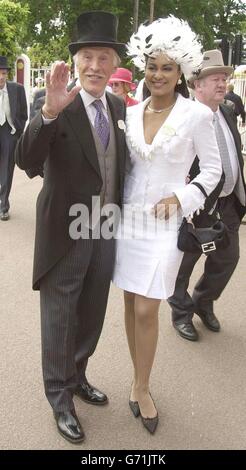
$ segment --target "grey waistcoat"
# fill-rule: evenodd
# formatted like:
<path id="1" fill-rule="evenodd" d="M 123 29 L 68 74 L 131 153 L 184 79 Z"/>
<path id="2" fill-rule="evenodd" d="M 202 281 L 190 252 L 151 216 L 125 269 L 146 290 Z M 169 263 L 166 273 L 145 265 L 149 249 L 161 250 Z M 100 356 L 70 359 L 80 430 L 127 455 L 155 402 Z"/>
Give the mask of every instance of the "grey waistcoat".
<path id="1" fill-rule="evenodd" d="M 96 147 L 100 170 L 103 183 L 100 195 L 101 207 L 109 203 L 113 203 L 117 204 L 119 201 L 119 169 L 116 152 L 116 148 L 115 133 L 111 115 L 109 108 L 108 110 L 108 114 L 110 129 L 110 138 L 108 146 L 105 151 L 96 131 L 92 124 L 91 126 L 93 134 Z"/>

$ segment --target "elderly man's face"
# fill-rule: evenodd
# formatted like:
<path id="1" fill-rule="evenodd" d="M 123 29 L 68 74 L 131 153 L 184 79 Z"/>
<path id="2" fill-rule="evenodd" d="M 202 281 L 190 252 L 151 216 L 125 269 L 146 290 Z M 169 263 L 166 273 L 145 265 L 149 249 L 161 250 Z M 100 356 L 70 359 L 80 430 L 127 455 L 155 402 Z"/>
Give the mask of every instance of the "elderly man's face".
<path id="1" fill-rule="evenodd" d="M 81 85 L 86 91 L 96 98 L 100 98 L 104 92 L 109 79 L 112 74 L 116 69 L 117 66 L 116 61 L 116 56 L 114 51 L 112 48 L 104 47 L 86 47 L 79 50 L 77 57 L 76 64 L 78 71 Z"/>
<path id="2" fill-rule="evenodd" d="M 197 81 L 195 85 L 200 97 L 205 104 L 213 103 L 214 105 L 218 105 L 223 102 L 226 91 L 227 75 L 224 73 L 215 73 L 217 74 L 212 74 L 204 78 Z"/>
<path id="3" fill-rule="evenodd" d="M 2 89 L 5 85 L 7 80 L 8 74 L 8 70 L 4 69 L 0 69 L 0 89 Z"/>

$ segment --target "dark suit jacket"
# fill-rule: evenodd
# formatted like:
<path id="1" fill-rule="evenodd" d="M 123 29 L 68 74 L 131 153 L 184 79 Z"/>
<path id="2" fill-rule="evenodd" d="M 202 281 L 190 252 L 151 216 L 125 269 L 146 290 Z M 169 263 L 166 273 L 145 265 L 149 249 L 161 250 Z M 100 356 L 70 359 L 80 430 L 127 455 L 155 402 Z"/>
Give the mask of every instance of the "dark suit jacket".
<path id="1" fill-rule="evenodd" d="M 37 113 L 43 106 L 45 102 L 46 89 L 42 87 L 42 89 L 36 91 L 33 102 L 30 112 L 30 120 L 34 118 Z M 29 168 L 26 171 L 27 176 L 32 179 L 33 178 L 37 176 L 43 177 L 44 176 L 44 172 L 43 165 L 40 165 L 42 166 Z M 67 89 L 69 91 L 76 85 L 77 79 L 76 77 L 68 86 Z"/>
<path id="2" fill-rule="evenodd" d="M 245 111 L 243 103 L 241 97 L 233 92 L 233 91 L 229 92 L 225 95 L 225 98 L 231 101 L 235 104 L 235 108 L 234 111 L 236 115 L 237 116 L 241 115 L 242 119 L 242 122 L 245 123 Z"/>
<path id="3" fill-rule="evenodd" d="M 14 125 L 16 129 L 16 136 L 19 137 L 22 133 L 24 129 L 28 117 L 27 108 L 27 104 L 26 99 L 25 90 L 23 86 L 15 82 L 7 81 L 7 86 L 11 115 Z"/>
<path id="4" fill-rule="evenodd" d="M 89 120 L 80 95 L 77 95 L 74 101 L 60 113 L 57 119 L 48 125 L 44 125 L 42 119 L 40 111 L 30 123 L 17 145 L 16 152 L 16 162 L 19 167 L 24 170 L 44 165 L 44 180 L 43 187 L 37 199 L 37 217 L 34 262 L 33 285 L 34 289 L 39 289 L 39 281 L 65 254 L 70 248 L 74 242 L 69 235 L 69 226 L 72 220 L 69 214 L 70 206 L 76 203 L 83 203 L 91 211 L 92 196 L 100 195 L 102 181 L 97 154 Z M 121 100 L 109 93 L 107 99 L 114 125 L 118 160 L 120 174 L 119 203 L 121 203 L 123 193 L 125 160 L 126 152 L 125 134 L 118 124 L 119 119 L 125 121 L 125 107 Z"/>
<path id="5" fill-rule="evenodd" d="M 246 195 L 246 188 L 243 171 L 243 167 L 244 163 L 241 150 L 241 138 L 237 127 L 237 123 L 234 112 L 228 106 L 221 104 L 220 109 L 225 119 L 234 138 L 237 154 L 239 165 L 239 171 L 241 172 L 245 193 Z M 222 174 L 222 178 L 214 190 L 206 200 L 205 209 L 209 211 L 216 201 L 220 194 L 223 187 L 224 179 L 224 174 Z M 196 158 L 191 168 L 190 173 L 191 181 L 200 171 L 199 166 L 199 162 L 198 158 Z M 237 210 L 241 220 L 246 212 L 246 207 L 242 205 L 237 198 Z"/>
<path id="6" fill-rule="evenodd" d="M 30 120 L 33 119 L 33 118 L 42 107 L 43 106 L 45 102 L 45 98 L 46 90 L 45 88 L 41 88 L 41 89 L 36 91 L 34 95 L 33 102 L 30 111 Z"/>

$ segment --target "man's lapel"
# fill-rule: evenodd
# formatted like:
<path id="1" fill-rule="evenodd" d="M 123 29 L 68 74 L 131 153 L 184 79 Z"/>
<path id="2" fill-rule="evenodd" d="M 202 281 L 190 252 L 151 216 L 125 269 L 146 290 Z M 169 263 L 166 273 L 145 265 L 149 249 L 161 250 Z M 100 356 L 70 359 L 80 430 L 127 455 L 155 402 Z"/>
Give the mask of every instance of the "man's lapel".
<path id="1" fill-rule="evenodd" d="M 17 103 L 17 88 L 14 83 L 7 81 L 7 87 L 9 102 L 10 107 L 11 115 L 12 120 L 14 121 L 16 115 Z"/>
<path id="2" fill-rule="evenodd" d="M 230 110 L 224 105 L 220 105 L 220 110 L 222 113 L 228 125 L 233 136 L 237 152 L 239 166 L 241 174 L 241 178 L 242 190 L 242 200 L 239 198 L 242 204 L 245 205 L 245 201 L 244 203 L 243 200 L 245 200 L 245 194 L 246 190 L 244 176 L 243 169 L 244 163 L 242 154 L 241 149 L 241 140 L 240 135 L 237 129 L 237 126 L 231 115 L 231 110 Z"/>
<path id="3" fill-rule="evenodd" d="M 124 175 L 125 163 L 125 117 L 122 111 L 123 109 L 122 104 L 119 99 L 114 97 L 111 93 L 106 93 L 107 102 L 111 113 L 114 128 L 115 132 L 116 144 L 117 155 L 120 169 L 120 173 Z"/>
<path id="4" fill-rule="evenodd" d="M 82 100 L 80 95 L 78 94 L 75 98 L 73 102 L 63 111 L 69 121 L 83 149 L 83 151 L 90 164 L 91 164 L 100 177 L 101 177 L 100 169 L 94 140 L 89 120 Z"/>
<path id="5" fill-rule="evenodd" d="M 222 113 L 226 121 L 233 136 L 237 151 L 240 166 L 242 166 L 241 143 L 241 140 L 237 129 L 236 124 L 231 116 L 231 111 L 228 110 L 226 106 L 220 105 L 220 110 Z"/>

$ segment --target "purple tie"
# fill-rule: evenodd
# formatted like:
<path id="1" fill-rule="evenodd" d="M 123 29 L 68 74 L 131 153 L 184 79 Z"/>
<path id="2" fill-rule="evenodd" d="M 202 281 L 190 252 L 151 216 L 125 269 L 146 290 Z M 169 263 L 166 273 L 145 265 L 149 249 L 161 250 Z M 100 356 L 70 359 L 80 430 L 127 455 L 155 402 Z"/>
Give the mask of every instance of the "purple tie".
<path id="1" fill-rule="evenodd" d="M 92 103 L 96 110 L 96 116 L 94 126 L 100 140 L 105 150 L 106 150 L 107 146 L 108 146 L 110 133 L 109 125 L 108 121 L 103 113 L 102 108 L 103 108 L 103 104 L 101 100 L 96 100 Z"/>

